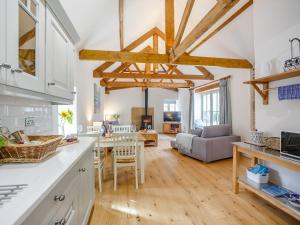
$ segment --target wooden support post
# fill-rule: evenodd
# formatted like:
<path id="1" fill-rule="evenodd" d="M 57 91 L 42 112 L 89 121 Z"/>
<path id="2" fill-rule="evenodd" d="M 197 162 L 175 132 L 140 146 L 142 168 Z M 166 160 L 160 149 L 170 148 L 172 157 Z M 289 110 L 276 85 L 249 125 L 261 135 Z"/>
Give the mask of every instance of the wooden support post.
<path id="1" fill-rule="evenodd" d="M 264 105 L 268 105 L 269 103 L 269 83 L 264 83 L 263 86 L 263 92 L 265 96 L 263 99 L 263 103 Z"/>
<path id="2" fill-rule="evenodd" d="M 254 86 L 250 86 L 250 130 L 255 131 L 256 129 L 256 122 L 255 105 L 255 89 L 252 87 Z M 255 73 L 254 69 L 251 69 L 250 76 L 250 80 L 254 80 L 255 78 Z"/>

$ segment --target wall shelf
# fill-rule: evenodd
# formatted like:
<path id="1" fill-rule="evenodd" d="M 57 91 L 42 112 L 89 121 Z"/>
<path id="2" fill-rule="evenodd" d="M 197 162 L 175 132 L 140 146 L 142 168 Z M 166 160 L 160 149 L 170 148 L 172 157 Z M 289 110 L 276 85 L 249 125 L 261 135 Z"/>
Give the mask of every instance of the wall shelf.
<path id="1" fill-rule="evenodd" d="M 296 69 L 298 70 L 289 71 L 277 74 L 267 76 L 252 80 L 246 81 L 245 80 L 244 84 L 249 84 L 253 86 L 253 87 L 263 99 L 263 104 L 266 105 L 268 104 L 269 100 L 269 84 L 270 82 L 282 80 L 300 76 L 300 69 Z M 262 89 L 258 87 L 259 84 L 262 85 Z"/>

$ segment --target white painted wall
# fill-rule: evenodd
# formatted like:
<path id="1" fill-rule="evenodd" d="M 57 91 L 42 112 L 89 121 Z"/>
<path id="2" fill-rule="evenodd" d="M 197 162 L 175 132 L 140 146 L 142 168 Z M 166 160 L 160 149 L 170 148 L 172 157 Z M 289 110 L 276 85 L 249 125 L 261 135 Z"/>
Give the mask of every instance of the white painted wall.
<path id="1" fill-rule="evenodd" d="M 131 107 L 144 107 L 144 92 L 142 92 L 141 88 L 131 88 L 129 89 L 111 91 L 109 95 L 105 95 L 104 100 L 104 115 L 109 114 L 120 114 L 120 124 L 131 124 Z M 154 107 L 154 129 L 160 132 L 162 131 L 163 115 L 163 109 L 164 99 L 178 99 L 178 93 L 176 92 L 163 89 L 155 88 L 149 88 L 149 107 Z"/>
<path id="2" fill-rule="evenodd" d="M 101 106 L 100 110 L 101 110 L 99 114 L 94 114 L 94 85 L 93 87 L 94 82 L 99 84 L 98 80 L 93 78 L 92 72 L 99 62 L 81 61 L 77 57 L 76 64 L 76 68 L 77 68 L 75 76 L 74 84 L 77 89 L 77 117 L 78 125 L 82 125 L 84 129 L 89 125 L 92 125 L 92 121 L 103 120 L 103 112 L 104 94 L 104 90 L 102 90 L 101 97 Z"/>
<path id="3" fill-rule="evenodd" d="M 249 80 L 250 76 L 250 71 L 247 69 L 209 69 L 215 74 L 215 80 L 229 75 L 233 76 L 230 79 L 230 89 L 232 109 L 232 123 L 233 133 L 241 136 L 245 140 L 248 136 L 250 128 L 250 90 L 249 86 L 243 84 L 244 81 Z M 189 91 L 186 89 L 181 89 L 178 96 L 180 109 L 183 113 L 182 114 L 183 118 L 182 119 L 184 125 L 187 129 L 189 118 L 188 112 L 189 104 Z"/>
<path id="4" fill-rule="evenodd" d="M 290 46 L 288 40 L 294 37 L 300 37 L 300 18 L 299 14 L 300 0 L 268 0 L 260 1 L 256 0 L 254 6 L 254 42 L 255 50 L 256 72 L 257 77 L 263 76 L 272 73 L 282 72 L 284 60 L 290 58 Z M 256 126 L 258 130 L 265 132 L 267 136 L 280 136 L 280 130 L 300 132 L 300 122 L 299 118 L 300 106 L 300 100 L 286 101 L 278 101 L 277 90 L 272 90 L 270 93 L 269 105 L 263 105 L 260 96 L 256 95 Z M 276 166 L 272 166 L 276 171 L 272 177 L 273 181 L 278 182 L 287 187 L 299 193 L 300 189 L 299 182 L 300 174 Z M 270 88 L 284 85 L 300 83 L 300 78 L 295 78 L 271 83 Z"/>

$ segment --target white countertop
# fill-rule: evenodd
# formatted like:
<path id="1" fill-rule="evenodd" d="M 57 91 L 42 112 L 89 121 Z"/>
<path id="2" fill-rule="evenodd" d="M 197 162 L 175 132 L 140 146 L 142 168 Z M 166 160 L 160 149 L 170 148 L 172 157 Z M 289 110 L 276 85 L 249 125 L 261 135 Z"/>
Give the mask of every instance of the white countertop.
<path id="1" fill-rule="evenodd" d="M 81 157 L 90 147 L 94 143 L 95 139 L 90 137 L 81 137 L 79 143 L 58 148 L 58 153 L 44 162 L 33 164 L 9 164 L 0 166 L 0 185 L 25 184 L 29 185 L 10 200 L 0 207 L 0 225 L 18 225 L 22 223 L 34 209 L 71 168 L 77 163 Z"/>

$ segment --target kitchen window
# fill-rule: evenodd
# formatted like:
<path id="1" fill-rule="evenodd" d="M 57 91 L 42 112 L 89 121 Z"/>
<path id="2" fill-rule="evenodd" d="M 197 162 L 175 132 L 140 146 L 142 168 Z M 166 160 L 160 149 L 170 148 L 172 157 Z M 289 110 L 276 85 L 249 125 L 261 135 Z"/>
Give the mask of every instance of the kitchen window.
<path id="1" fill-rule="evenodd" d="M 199 127 L 213 125 L 218 125 L 219 123 L 220 114 L 219 107 L 219 89 L 215 89 L 208 91 L 199 93 L 195 93 L 195 109 L 194 113 L 195 121 L 195 127 Z"/>

